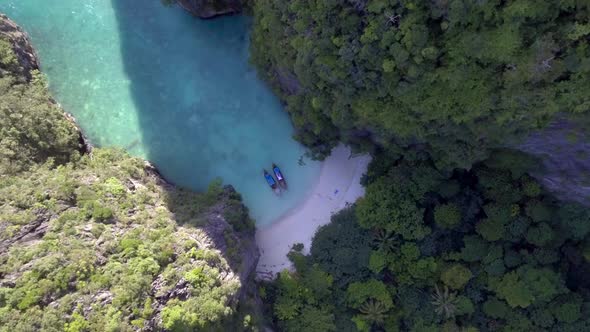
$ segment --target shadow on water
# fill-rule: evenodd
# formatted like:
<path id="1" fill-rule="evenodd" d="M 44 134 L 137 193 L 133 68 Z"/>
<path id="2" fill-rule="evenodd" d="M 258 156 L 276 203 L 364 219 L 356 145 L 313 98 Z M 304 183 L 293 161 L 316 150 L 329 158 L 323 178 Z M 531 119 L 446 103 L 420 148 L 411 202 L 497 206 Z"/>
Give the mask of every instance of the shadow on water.
<path id="1" fill-rule="evenodd" d="M 252 70 L 239 63 L 239 56 L 244 53 L 242 46 L 247 36 L 247 23 L 243 17 L 222 18 L 214 21 L 201 21 L 176 8 L 165 7 L 158 1 L 149 1 L 139 7 L 135 1 L 111 0 L 116 13 L 121 43 L 120 48 L 125 70 L 131 83 L 129 88 L 136 108 L 142 139 L 133 141 L 126 148 L 130 150 L 140 147 L 147 158 L 156 165 L 167 179 L 200 190 L 204 189 L 209 181 L 217 174 L 211 169 L 212 161 L 233 161 L 248 158 L 238 149 L 228 150 L 217 148 L 221 145 L 232 143 L 233 138 L 228 136 L 232 113 L 240 108 L 228 108 L 223 104 L 231 102 L 230 96 L 240 92 L 239 87 L 231 83 L 231 76 L 246 74 L 238 71 Z M 198 52 L 206 47 L 207 52 Z"/>
<path id="2" fill-rule="evenodd" d="M 242 16 L 223 17 L 212 20 L 199 20 L 177 7 L 166 7 L 157 0 L 148 1 L 139 6 L 132 0 L 110 0 L 117 20 L 121 57 L 129 83 L 128 89 L 134 104 L 140 139 L 131 139 L 126 147 L 131 153 L 144 156 L 156 165 L 166 179 L 194 190 L 203 191 L 218 176 L 242 193 L 254 219 L 260 224 L 270 223 L 295 205 L 307 192 L 319 171 L 319 164 L 309 162 L 305 168 L 296 163 L 306 149 L 291 139 L 293 128 L 278 99 L 263 82 L 258 79 L 255 69 L 249 65 L 249 18 Z M 262 178 L 262 168 L 269 168 L 273 162 L 279 163 L 286 174 L 298 179 L 282 198 L 275 197 Z"/>
<path id="3" fill-rule="evenodd" d="M 231 124 L 231 117 L 236 117 L 235 109 L 224 107 L 223 103 L 228 103 L 227 96 L 238 93 L 239 86 L 223 80 L 234 75 L 245 75 L 250 67 L 241 65 L 237 56 L 246 51 L 240 48 L 234 49 L 234 60 L 225 53 L 244 44 L 248 30 L 236 28 L 247 25 L 243 18 L 235 17 L 203 22 L 193 18 L 178 9 L 165 7 L 155 0 L 141 3 L 147 7 L 138 8 L 136 1 L 111 0 L 116 12 L 121 44 L 120 48 L 125 70 L 130 82 L 129 88 L 134 102 L 141 133 L 141 142 L 133 141 L 127 149 L 142 148 L 146 158 L 155 164 L 166 179 L 202 191 L 215 175 L 211 169 L 211 161 L 218 162 L 231 157 L 223 154 L 232 153 L 232 160 L 239 160 L 241 151 L 226 151 L 210 147 L 232 142 L 227 129 L 223 127 L 223 119 Z M 182 189 L 170 187 L 167 191 L 166 202 L 179 224 L 200 227 L 207 235 L 213 246 L 221 251 L 230 266 L 240 277 L 245 284 L 253 274 L 257 260 L 253 221 L 248 216 L 248 210 L 239 203 L 240 196 L 232 191 L 221 190 L 219 186 L 214 186 L 206 193 L 198 194 Z M 206 55 L 197 53 L 201 47 L 208 47 Z M 232 227 L 234 231 L 226 234 L 227 227 Z M 218 110 L 223 110 L 223 117 L 219 118 Z M 194 32 L 198 27 L 199 33 Z"/>

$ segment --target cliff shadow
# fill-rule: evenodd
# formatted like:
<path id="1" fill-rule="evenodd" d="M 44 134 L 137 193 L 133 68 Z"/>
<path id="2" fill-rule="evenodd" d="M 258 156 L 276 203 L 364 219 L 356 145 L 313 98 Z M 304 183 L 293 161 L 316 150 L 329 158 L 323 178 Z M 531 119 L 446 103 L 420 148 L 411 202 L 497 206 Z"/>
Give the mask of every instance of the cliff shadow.
<path id="1" fill-rule="evenodd" d="M 126 147 L 130 152 L 144 156 L 154 164 L 168 181 L 180 183 L 194 190 L 205 190 L 212 179 L 220 175 L 214 165 L 241 158 L 248 158 L 238 149 L 223 150 L 220 146 L 236 146 L 234 137 L 231 133 L 232 118 L 240 116 L 240 107 L 226 107 L 232 103 L 238 103 L 232 97 L 240 93 L 239 75 L 256 75 L 247 63 L 247 18 L 238 16 L 225 17 L 204 21 L 196 18 L 177 7 L 164 6 L 160 1 L 149 1 L 138 7 L 136 1 L 124 0 L 112 0 L 112 5 L 115 9 L 120 38 L 120 50 L 125 71 L 130 83 L 129 88 L 135 107 L 141 136 Z"/>
<path id="2" fill-rule="evenodd" d="M 231 80 L 232 75 L 252 74 L 246 60 L 239 56 L 247 56 L 246 42 L 248 29 L 237 29 L 246 25 L 243 17 L 225 17 L 210 21 L 202 21 L 175 7 L 166 7 L 158 1 L 147 1 L 139 8 L 134 0 L 112 0 L 112 5 L 115 10 L 120 38 L 120 48 L 124 69 L 129 80 L 129 88 L 134 104 L 141 136 L 126 148 L 133 154 L 142 154 L 155 165 L 161 175 L 171 183 L 181 183 L 192 190 L 205 191 L 210 181 L 216 176 L 208 163 L 199 162 L 201 158 L 222 162 L 227 156 L 220 155 L 219 151 L 210 147 L 230 139 L 226 133 L 232 129 L 223 126 L 218 110 L 231 101 L 226 97 L 239 92 L 239 84 Z M 254 227 L 247 215 L 247 210 L 239 201 L 239 195 L 231 189 L 220 190 L 213 194 L 215 199 L 210 200 L 211 192 L 197 195 L 182 189 L 165 185 L 166 202 L 179 225 L 198 227 L 206 233 L 213 246 L 220 250 L 231 267 L 245 283 L 256 267 L 258 250 L 254 241 Z M 236 116 L 230 113 L 222 116 Z M 203 206 L 205 201 L 209 208 Z"/>

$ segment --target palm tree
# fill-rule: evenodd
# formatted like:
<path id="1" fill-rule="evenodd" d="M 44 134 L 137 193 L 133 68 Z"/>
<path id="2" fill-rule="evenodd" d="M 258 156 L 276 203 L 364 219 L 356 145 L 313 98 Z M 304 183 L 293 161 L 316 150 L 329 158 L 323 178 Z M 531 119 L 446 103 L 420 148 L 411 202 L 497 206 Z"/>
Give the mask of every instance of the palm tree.
<path id="1" fill-rule="evenodd" d="M 379 325 L 383 324 L 386 316 L 387 308 L 381 301 L 371 299 L 361 305 L 359 309 L 361 313 L 362 318 L 370 323 Z"/>
<path id="2" fill-rule="evenodd" d="M 453 317 L 456 310 L 457 298 L 455 292 L 450 292 L 446 285 L 442 293 L 437 285 L 435 285 L 435 291 L 432 295 L 433 300 L 431 303 L 435 306 L 435 310 L 438 315 L 444 315 L 446 319 Z"/>
<path id="3" fill-rule="evenodd" d="M 388 253 L 394 251 L 396 247 L 396 238 L 394 233 L 383 229 L 378 229 L 374 235 L 374 239 L 373 240 L 376 247 L 383 252 Z"/>

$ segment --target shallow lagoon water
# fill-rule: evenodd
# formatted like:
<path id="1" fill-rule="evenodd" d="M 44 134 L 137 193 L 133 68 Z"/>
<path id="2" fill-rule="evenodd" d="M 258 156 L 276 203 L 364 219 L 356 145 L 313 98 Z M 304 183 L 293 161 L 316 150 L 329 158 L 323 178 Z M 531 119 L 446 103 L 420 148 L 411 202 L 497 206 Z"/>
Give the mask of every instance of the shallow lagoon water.
<path id="1" fill-rule="evenodd" d="M 176 184 L 198 190 L 204 190 L 213 178 L 221 177 L 225 183 L 233 185 L 242 195 L 258 225 L 268 224 L 301 202 L 319 174 L 320 164 L 304 158 L 305 166 L 298 163 L 305 152 L 304 148 L 292 139 L 293 129 L 277 98 L 257 77 L 254 69 L 248 63 L 249 18 L 236 16 L 204 21 L 196 19 L 177 8 L 163 6 L 159 0 L 140 1 L 134 0 L 1 0 L 0 10 L 19 23 L 30 35 L 39 54 L 53 94 L 66 110 L 74 115 L 85 133 L 94 145 L 123 147 L 134 155 L 148 159 L 157 166 L 165 178 Z M 275 197 L 262 178 L 262 168 L 270 169 L 273 160 L 281 167 L 289 182 L 290 190 L 280 197 Z"/>

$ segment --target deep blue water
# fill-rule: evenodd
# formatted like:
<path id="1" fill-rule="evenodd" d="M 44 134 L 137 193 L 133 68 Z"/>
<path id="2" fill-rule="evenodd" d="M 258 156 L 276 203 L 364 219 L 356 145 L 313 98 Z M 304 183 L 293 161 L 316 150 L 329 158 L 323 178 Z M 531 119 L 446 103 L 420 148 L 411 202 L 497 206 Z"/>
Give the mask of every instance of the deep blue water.
<path id="1" fill-rule="evenodd" d="M 198 190 L 204 190 L 212 179 L 220 177 L 241 192 L 258 225 L 268 224 L 300 202 L 319 173 L 319 164 L 308 160 L 303 167 L 297 163 L 306 150 L 292 139 L 293 129 L 278 100 L 257 76 L 255 70 L 248 63 L 249 18 L 236 16 L 204 21 L 194 18 L 177 8 L 165 7 L 157 0 L 0 0 L 0 10 L 15 20 L 28 31 L 39 54 L 53 94 L 66 110 L 74 115 L 85 133 L 94 145 L 123 147 L 133 154 L 148 159 L 156 165 L 165 177 L 176 184 Z M 290 191 L 277 198 L 266 185 L 262 176 L 262 168 L 269 168 L 273 161 L 281 166 L 290 183 Z"/>

